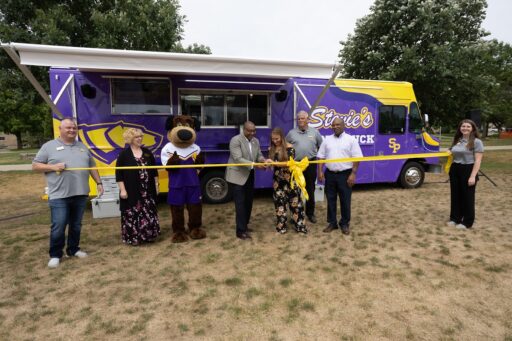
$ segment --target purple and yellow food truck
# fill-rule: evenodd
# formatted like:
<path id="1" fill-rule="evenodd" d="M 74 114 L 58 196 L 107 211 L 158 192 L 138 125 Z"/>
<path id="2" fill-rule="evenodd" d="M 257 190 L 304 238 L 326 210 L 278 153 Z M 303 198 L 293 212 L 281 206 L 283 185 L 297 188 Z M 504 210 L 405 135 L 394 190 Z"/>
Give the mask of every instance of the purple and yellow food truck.
<path id="1" fill-rule="evenodd" d="M 318 129 L 323 136 L 331 134 L 330 124 L 336 116 L 344 120 L 347 132 L 357 138 L 365 156 L 416 154 L 412 159 L 362 162 L 356 183 L 398 182 L 407 189 L 422 185 L 425 172 L 439 170 L 438 159 L 421 157 L 426 153 L 439 151 L 439 142 L 424 132 L 424 121 L 417 104 L 412 84 L 405 82 L 332 79 L 333 65 L 328 63 L 297 62 L 170 53 L 67 47 L 10 43 L 2 46 L 37 88 L 26 65 L 49 66 L 51 96 L 45 99 L 52 107 L 55 129 L 61 117 L 75 117 L 79 127 L 79 139 L 89 147 L 100 166 L 113 166 L 120 151 L 125 146 L 122 137 L 123 129 L 130 127 L 140 128 L 144 133 L 143 144 L 152 150 L 158 161 L 161 149 L 167 142 L 164 120 L 171 114 L 185 114 L 197 117 L 201 122 L 201 129 L 196 142 L 205 154 L 207 164 L 226 164 L 229 154 L 228 146 L 231 138 L 240 132 L 242 123 L 250 119 L 257 127 L 257 136 L 264 152 L 268 150 L 272 128 L 281 127 L 286 133 L 295 127 L 296 115 L 301 109 L 310 113 L 310 125 Z M 231 198 L 230 186 L 224 181 L 224 167 L 204 168 L 200 173 L 204 200 L 211 203 L 225 202 Z M 257 170 L 255 188 L 271 188 L 271 171 Z M 167 192 L 166 171 L 161 169 L 161 192 Z M 111 176 L 114 171 L 102 171 L 101 176 Z"/>

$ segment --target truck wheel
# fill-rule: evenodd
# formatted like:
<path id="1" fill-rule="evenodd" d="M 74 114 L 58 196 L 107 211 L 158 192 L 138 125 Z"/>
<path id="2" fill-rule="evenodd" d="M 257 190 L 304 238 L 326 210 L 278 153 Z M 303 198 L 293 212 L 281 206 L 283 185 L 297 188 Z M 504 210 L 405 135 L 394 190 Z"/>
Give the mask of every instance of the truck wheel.
<path id="1" fill-rule="evenodd" d="M 425 175 L 425 171 L 422 165 L 417 162 L 412 161 L 406 163 L 402 170 L 400 174 L 399 182 L 402 187 L 408 189 L 413 188 L 417 188 L 421 186 L 424 180 Z"/>
<path id="2" fill-rule="evenodd" d="M 201 185 L 204 202 L 215 204 L 229 202 L 232 198 L 232 189 L 228 182 L 224 178 L 224 171 L 220 170 L 214 170 L 206 173 L 201 179 Z"/>

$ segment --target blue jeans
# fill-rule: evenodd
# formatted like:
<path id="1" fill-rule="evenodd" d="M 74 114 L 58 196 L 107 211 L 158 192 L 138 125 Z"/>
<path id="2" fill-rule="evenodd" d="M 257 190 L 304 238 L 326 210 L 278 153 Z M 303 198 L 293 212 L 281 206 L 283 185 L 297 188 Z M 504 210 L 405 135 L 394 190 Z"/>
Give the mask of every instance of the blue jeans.
<path id="1" fill-rule="evenodd" d="M 65 243 L 65 233 L 66 225 L 69 225 L 68 234 L 66 253 L 70 256 L 73 255 L 80 250 L 79 245 L 82 219 L 86 204 L 87 196 L 72 196 L 72 197 L 57 199 L 49 199 L 49 205 L 51 212 L 51 224 L 50 245 L 49 254 L 51 258 L 61 258 L 63 255 L 63 250 Z"/>
<path id="2" fill-rule="evenodd" d="M 339 222 L 339 227 L 349 227 L 351 216 L 351 200 L 352 188 L 348 187 L 347 180 L 351 172 L 351 169 L 336 173 L 328 170 L 325 171 L 325 190 L 327 201 L 327 220 L 330 225 L 335 228 L 338 226 L 337 219 L 337 200 L 339 196 L 341 208 L 341 218 Z"/>

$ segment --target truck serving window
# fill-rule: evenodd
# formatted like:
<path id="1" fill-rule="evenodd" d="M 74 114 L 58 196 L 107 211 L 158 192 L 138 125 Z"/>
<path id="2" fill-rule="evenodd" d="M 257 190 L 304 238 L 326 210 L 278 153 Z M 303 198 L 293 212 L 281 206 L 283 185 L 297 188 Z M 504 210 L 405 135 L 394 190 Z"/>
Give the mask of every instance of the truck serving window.
<path id="1" fill-rule="evenodd" d="M 139 114 L 143 113 L 150 114 L 164 114 L 168 115 L 171 111 L 171 88 L 169 79 L 142 79 L 120 78 L 111 78 L 112 109 L 112 114 Z"/>
<path id="2" fill-rule="evenodd" d="M 379 134 L 404 134 L 405 130 L 406 107 L 402 106 L 392 106 L 387 105 L 379 107 Z"/>
<path id="3" fill-rule="evenodd" d="M 232 91 L 228 94 L 215 91 L 205 91 L 200 93 L 193 90 L 182 90 L 180 93 L 180 113 L 186 114 L 200 118 L 203 126 L 208 127 L 236 126 L 242 124 L 248 120 L 254 122 L 256 126 L 268 126 L 269 108 L 269 95 L 265 93 L 239 92 Z"/>
<path id="4" fill-rule="evenodd" d="M 418 106 L 416 102 L 412 102 L 410 106 L 409 119 L 409 132 L 414 133 L 420 133 L 422 129 L 423 125 L 423 124 Z"/>

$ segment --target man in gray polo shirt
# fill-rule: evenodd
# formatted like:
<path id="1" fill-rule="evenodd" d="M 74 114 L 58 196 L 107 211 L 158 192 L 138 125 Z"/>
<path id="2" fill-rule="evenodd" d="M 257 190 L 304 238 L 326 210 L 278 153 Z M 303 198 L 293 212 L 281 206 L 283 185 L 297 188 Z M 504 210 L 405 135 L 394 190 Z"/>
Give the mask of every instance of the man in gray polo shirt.
<path id="1" fill-rule="evenodd" d="M 88 255 L 79 248 L 82 216 L 84 212 L 89 191 L 89 173 L 97 183 L 99 195 L 103 194 L 103 187 L 97 170 L 66 171 L 67 168 L 80 168 L 95 167 L 95 161 L 85 145 L 81 142 L 76 140 L 78 130 L 76 122 L 69 118 L 64 118 L 61 122 L 59 127 L 60 137 L 44 144 L 39 151 L 33 161 L 32 166 L 33 171 L 45 173 L 48 187 L 49 205 L 51 212 L 50 254 L 49 268 L 55 268 L 59 265 L 65 243 L 65 227 L 69 224 L 66 252 L 68 256 L 75 256 L 82 259 Z"/>
<path id="2" fill-rule="evenodd" d="M 292 144 L 295 150 L 295 160 L 299 161 L 306 157 L 311 161 L 316 159 L 317 152 L 322 142 L 322 137 L 317 129 L 308 126 L 308 113 L 304 111 L 300 111 L 297 115 L 297 127 L 294 129 L 289 131 L 285 140 Z M 316 165 L 312 164 L 303 171 L 306 183 L 306 190 L 310 199 L 306 203 L 306 215 L 310 222 L 314 223 L 318 222 L 315 215 L 315 186 L 317 175 L 317 169 Z"/>

